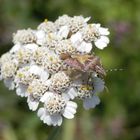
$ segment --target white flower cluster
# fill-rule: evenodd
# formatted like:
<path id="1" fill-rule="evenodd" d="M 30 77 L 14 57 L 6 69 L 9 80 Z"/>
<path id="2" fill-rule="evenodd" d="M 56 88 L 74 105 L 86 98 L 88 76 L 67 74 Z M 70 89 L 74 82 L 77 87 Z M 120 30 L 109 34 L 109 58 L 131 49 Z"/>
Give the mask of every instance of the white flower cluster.
<path id="1" fill-rule="evenodd" d="M 74 114 L 76 113 L 77 105 L 74 101 L 76 99 L 83 100 L 83 108 L 88 109 L 93 108 L 100 103 L 100 99 L 96 94 L 104 90 L 104 84 L 103 77 L 98 76 L 98 71 L 100 67 L 94 63 L 92 71 L 86 68 L 85 67 L 86 71 L 81 70 L 83 69 L 86 63 L 87 56 L 93 56 L 93 50 L 95 45 L 98 49 L 102 49 L 108 45 L 109 41 L 107 35 L 109 35 L 109 32 L 107 28 L 103 28 L 100 24 L 87 24 L 91 17 L 85 18 L 82 16 L 78 16 L 70 17 L 66 15 L 62 15 L 54 22 L 48 21 L 46 20 L 38 26 L 36 30 L 28 29 L 18 30 L 13 36 L 13 41 L 14 45 L 9 52 L 2 55 L 0 59 L 0 79 L 4 81 L 5 85 L 11 90 L 16 89 L 16 95 L 27 98 L 27 102 L 30 110 L 35 111 L 37 110 L 37 114 L 42 121 L 48 125 L 59 126 L 62 124 L 62 116 L 68 119 L 74 118 Z"/>

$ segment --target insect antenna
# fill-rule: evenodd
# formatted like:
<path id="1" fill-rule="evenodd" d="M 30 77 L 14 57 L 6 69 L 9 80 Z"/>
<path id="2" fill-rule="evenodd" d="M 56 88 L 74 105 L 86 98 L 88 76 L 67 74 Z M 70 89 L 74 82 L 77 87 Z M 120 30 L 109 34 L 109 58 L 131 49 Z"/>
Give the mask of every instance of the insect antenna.
<path id="1" fill-rule="evenodd" d="M 108 72 L 113 72 L 116 71 L 114 72 L 119 71 L 124 71 L 124 69 L 120 68 L 121 69 L 114 68 L 116 69 L 109 69 L 105 71 Z"/>

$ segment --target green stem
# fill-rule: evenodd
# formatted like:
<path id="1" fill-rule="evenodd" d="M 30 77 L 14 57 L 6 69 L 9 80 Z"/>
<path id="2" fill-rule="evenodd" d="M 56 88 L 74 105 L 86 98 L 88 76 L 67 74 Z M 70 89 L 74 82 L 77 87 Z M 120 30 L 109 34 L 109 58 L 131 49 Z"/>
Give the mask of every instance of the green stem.
<path id="1" fill-rule="evenodd" d="M 55 127 L 52 131 L 48 137 L 48 140 L 55 140 L 56 137 L 60 129 L 60 127 Z"/>

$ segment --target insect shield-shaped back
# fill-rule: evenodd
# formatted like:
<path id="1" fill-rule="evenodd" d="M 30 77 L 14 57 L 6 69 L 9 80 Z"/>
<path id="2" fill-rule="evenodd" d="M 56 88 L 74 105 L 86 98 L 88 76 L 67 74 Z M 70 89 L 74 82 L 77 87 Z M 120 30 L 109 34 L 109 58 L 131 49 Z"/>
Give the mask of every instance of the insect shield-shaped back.
<path id="1" fill-rule="evenodd" d="M 61 54 L 61 56 L 60 56 L 62 60 L 64 60 L 65 63 L 74 69 L 77 70 L 84 72 L 95 72 L 101 77 L 105 76 L 106 74 L 106 73 L 100 61 L 99 57 L 92 55 L 75 55 L 65 54 Z"/>

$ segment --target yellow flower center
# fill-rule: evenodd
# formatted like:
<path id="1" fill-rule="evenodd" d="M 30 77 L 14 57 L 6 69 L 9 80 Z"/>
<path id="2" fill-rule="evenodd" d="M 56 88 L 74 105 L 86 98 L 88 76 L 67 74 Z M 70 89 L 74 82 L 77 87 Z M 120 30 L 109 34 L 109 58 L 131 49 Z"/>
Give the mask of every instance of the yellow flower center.
<path id="1" fill-rule="evenodd" d="M 85 90 L 83 91 L 89 90 L 93 90 L 93 87 L 89 85 L 82 85 L 81 90 Z"/>
<path id="2" fill-rule="evenodd" d="M 48 21 L 47 17 L 44 21 L 45 22 L 47 23 Z"/>

